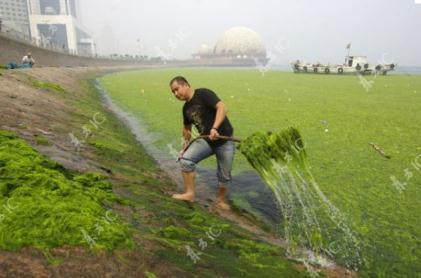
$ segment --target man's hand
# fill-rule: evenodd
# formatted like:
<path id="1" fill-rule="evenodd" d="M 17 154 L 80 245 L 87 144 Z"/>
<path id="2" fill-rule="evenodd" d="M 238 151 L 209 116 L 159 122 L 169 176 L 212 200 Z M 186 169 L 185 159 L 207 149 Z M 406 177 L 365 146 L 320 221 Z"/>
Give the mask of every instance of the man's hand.
<path id="1" fill-rule="evenodd" d="M 212 128 L 210 131 L 209 139 L 213 141 L 218 140 L 219 133 L 218 132 L 216 129 L 217 128 Z"/>
<path id="2" fill-rule="evenodd" d="M 181 149 L 183 150 L 179 151 L 177 158 L 177 162 L 178 161 L 182 158 L 185 151 L 185 149 Z"/>
<path id="3" fill-rule="evenodd" d="M 217 129 L 217 127 L 220 127 L 226 116 L 227 112 L 227 110 L 224 103 L 221 101 L 220 101 L 215 105 L 216 113 L 215 118 L 212 129 L 210 131 L 210 137 L 209 135 L 210 140 L 215 141 L 213 140 L 218 140 L 219 133 Z"/>
<path id="4" fill-rule="evenodd" d="M 178 159 L 180 159 L 181 158 L 188 147 L 189 146 L 189 142 L 188 140 L 184 140 L 182 148 L 179 152 L 178 155 Z"/>
<path id="5" fill-rule="evenodd" d="M 184 125 L 182 133 L 184 141 L 183 139 L 182 149 L 178 154 L 178 159 L 180 159 L 183 155 L 187 149 L 189 145 L 191 136 L 191 132 L 192 126 L 191 124 L 187 125 Z"/>

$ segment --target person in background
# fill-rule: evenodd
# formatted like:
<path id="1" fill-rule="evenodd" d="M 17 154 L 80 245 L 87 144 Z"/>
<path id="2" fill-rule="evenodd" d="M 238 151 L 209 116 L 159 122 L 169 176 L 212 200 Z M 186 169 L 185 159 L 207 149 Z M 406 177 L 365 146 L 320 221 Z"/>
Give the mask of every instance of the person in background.
<path id="1" fill-rule="evenodd" d="M 32 68 L 35 63 L 35 61 L 30 52 L 28 52 L 27 55 L 25 55 L 22 59 L 22 64 L 27 65 L 27 66 Z"/>

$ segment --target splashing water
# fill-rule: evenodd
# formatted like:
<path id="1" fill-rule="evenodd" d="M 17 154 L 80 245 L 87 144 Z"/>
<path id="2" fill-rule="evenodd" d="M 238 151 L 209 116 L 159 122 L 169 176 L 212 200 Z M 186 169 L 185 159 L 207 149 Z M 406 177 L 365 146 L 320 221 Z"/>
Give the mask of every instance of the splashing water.
<path id="1" fill-rule="evenodd" d="M 351 269 L 358 270 L 362 263 L 360 243 L 349 227 L 344 216 L 329 200 L 320 189 L 310 171 L 307 163 L 305 147 L 297 129 L 290 128 L 284 131 L 275 133 L 268 133 L 258 132 L 245 139 L 238 147 L 252 166 L 259 174 L 267 185 L 271 188 L 282 211 L 280 222 L 281 229 L 279 234 L 286 239 L 288 254 L 292 257 L 303 261 L 306 266 L 310 267 L 302 247 L 309 249 L 317 255 L 325 255 L 329 257 Z"/>

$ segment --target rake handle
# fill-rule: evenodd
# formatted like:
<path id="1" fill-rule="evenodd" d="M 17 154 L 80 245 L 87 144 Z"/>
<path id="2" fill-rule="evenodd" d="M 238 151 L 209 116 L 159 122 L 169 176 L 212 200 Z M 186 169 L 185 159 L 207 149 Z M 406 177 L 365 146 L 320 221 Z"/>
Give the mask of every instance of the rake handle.
<path id="1" fill-rule="evenodd" d="M 184 153 L 190 146 L 193 142 L 199 139 L 209 138 L 209 135 L 201 135 L 199 136 L 198 136 L 189 142 L 189 143 L 183 150 Z M 233 137 L 223 136 L 220 135 L 216 137 L 220 139 L 229 140 L 235 142 L 241 142 L 242 140 L 238 138 Z"/>
<path id="2" fill-rule="evenodd" d="M 220 139 L 236 142 L 241 142 L 242 140 L 240 138 L 225 136 L 220 135 L 216 137 L 219 139 Z M 207 138 L 210 136 L 208 135 L 202 135 L 200 136 L 196 137 L 198 138 L 192 139 L 195 140 L 201 138 Z"/>

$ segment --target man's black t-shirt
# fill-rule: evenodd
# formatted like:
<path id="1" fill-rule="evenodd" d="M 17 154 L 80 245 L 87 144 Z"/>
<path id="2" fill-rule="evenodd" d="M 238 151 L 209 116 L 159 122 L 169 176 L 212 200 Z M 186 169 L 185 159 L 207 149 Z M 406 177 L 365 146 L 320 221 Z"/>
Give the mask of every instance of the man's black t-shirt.
<path id="1" fill-rule="evenodd" d="M 183 113 L 184 125 L 188 125 L 193 124 L 197 129 L 201 135 L 209 135 L 214 123 L 216 114 L 216 110 L 215 106 L 220 100 L 216 94 L 212 91 L 204 88 L 195 89 L 193 97 L 183 105 Z M 227 115 L 220 126 L 219 125 L 218 132 L 219 134 L 225 136 L 233 136 L 233 129 Z M 221 139 L 213 141 L 206 139 L 210 146 L 216 147 L 222 145 L 227 141 Z"/>

